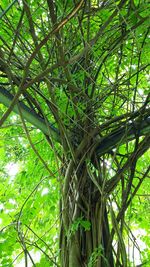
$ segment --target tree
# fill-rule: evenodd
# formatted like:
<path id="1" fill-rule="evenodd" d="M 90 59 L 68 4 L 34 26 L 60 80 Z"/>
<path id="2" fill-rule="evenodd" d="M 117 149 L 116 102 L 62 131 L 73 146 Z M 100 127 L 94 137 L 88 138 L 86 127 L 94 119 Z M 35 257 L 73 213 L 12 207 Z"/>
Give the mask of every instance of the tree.
<path id="1" fill-rule="evenodd" d="M 2 28 L 0 56 L 1 67 L 0 71 L 0 99 L 3 113 L 0 122 L 2 129 L 2 141 L 6 148 L 6 152 L 3 151 L 3 173 L 6 169 L 7 155 L 13 157 L 13 161 L 23 163 L 22 169 L 12 184 L 12 194 L 7 187 L 11 185 L 5 172 L 2 190 L 2 200 L 4 204 L 11 199 L 16 199 L 18 205 L 9 218 L 4 214 L 2 218 L 7 220 L 5 226 L 2 230 L 2 262 L 3 266 L 14 266 L 12 262 L 13 253 L 24 253 L 25 265 L 28 266 L 28 260 L 32 261 L 32 266 L 60 266 L 64 267 L 91 266 L 99 267 L 108 266 L 135 266 L 134 258 L 131 260 L 128 250 L 128 239 L 133 240 L 133 246 L 137 246 L 128 224 L 136 222 L 136 216 L 134 212 L 134 206 L 138 205 L 137 194 L 146 180 L 147 184 L 141 192 L 142 197 L 148 184 L 147 179 L 149 170 L 148 159 L 148 150 L 150 143 L 150 117 L 148 83 L 148 49 L 149 31 L 148 20 L 149 16 L 148 1 L 136 1 L 132 0 L 110 1 L 58 1 L 48 0 L 46 1 L 26 1 L 20 2 L 14 1 L 8 6 L 8 1 L 4 1 L 1 16 Z M 40 251 L 41 258 L 39 263 L 35 263 L 31 252 L 33 248 Z M 14 111 L 20 116 L 15 119 L 15 127 L 12 123 Z M 55 237 L 59 231 L 59 241 L 55 242 L 50 239 Z M 47 230 L 55 223 L 56 227 L 51 232 Z M 7 141 L 10 137 L 16 142 L 12 143 Z M 49 188 L 49 193 L 45 194 L 44 188 Z M 55 221 L 55 217 L 58 213 L 59 220 Z M 16 245 L 13 249 L 13 241 L 16 240 Z M 149 224 L 145 215 L 145 224 Z M 59 212 L 56 208 L 59 201 Z M 20 197 L 14 195 L 20 193 Z"/>

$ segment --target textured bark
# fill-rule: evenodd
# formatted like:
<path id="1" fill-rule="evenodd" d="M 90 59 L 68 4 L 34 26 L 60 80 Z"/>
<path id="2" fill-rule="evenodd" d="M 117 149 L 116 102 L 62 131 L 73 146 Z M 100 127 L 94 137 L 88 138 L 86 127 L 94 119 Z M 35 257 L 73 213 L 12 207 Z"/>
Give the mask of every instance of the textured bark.
<path id="1" fill-rule="evenodd" d="M 82 267 L 87 266 L 91 258 L 95 256 L 95 262 L 93 259 L 93 266 L 97 267 L 108 266 L 114 267 L 112 252 L 112 248 L 110 243 L 109 257 L 106 255 L 108 250 L 107 246 L 109 242 L 110 234 L 108 221 L 106 207 L 106 201 L 101 195 L 99 191 L 90 178 L 87 169 L 85 161 L 78 171 L 76 171 L 75 164 L 71 171 L 66 170 L 67 174 L 65 178 L 69 180 L 68 185 L 67 195 L 65 189 L 67 188 L 63 188 L 63 199 L 61 205 L 61 214 L 62 212 L 61 223 L 60 248 L 61 254 L 61 267 L 73 267 L 80 266 Z M 90 227 L 87 231 L 83 226 L 81 221 L 74 230 L 73 225 L 77 223 L 78 220 L 90 222 Z M 68 173 L 70 177 L 67 177 Z M 74 175 L 76 172 L 76 177 Z"/>

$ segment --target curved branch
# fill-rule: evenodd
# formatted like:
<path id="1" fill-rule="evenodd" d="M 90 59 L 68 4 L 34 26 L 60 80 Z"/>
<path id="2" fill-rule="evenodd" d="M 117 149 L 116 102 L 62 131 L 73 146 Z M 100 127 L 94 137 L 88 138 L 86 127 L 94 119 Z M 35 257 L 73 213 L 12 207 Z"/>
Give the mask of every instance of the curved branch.
<path id="1" fill-rule="evenodd" d="M 150 134 L 150 115 L 148 112 L 145 117 L 141 119 L 137 119 L 137 120 L 131 123 L 129 123 L 122 127 L 121 128 L 119 127 L 106 136 L 100 139 L 97 143 L 96 148 L 96 152 L 98 156 L 101 156 L 105 154 L 105 153 L 109 153 L 112 149 L 117 148 L 121 145 L 125 143 L 133 140 L 138 136 L 143 136 L 149 134 Z"/>
<path id="2" fill-rule="evenodd" d="M 51 124 L 47 124 L 44 119 L 39 116 L 32 110 L 22 102 L 20 101 L 14 106 L 13 111 L 18 114 L 19 114 L 18 104 L 21 111 L 24 119 L 25 119 L 29 122 L 34 126 L 42 131 L 45 135 L 49 136 L 49 135 L 53 137 L 56 140 L 54 141 L 60 142 L 60 137 L 58 129 L 56 128 Z M 0 87 L 0 102 L 4 104 L 5 106 L 9 107 L 12 101 L 13 97 L 14 96 L 2 87 Z"/>
<path id="3" fill-rule="evenodd" d="M 121 127 L 119 125 L 118 128 L 110 133 L 106 136 L 102 138 L 99 139 L 96 143 L 93 148 L 93 151 L 97 150 L 96 151 L 97 155 L 100 156 L 104 155 L 105 153 L 109 153 L 112 149 L 116 148 L 125 143 L 135 139 L 137 135 L 140 136 L 146 135 L 150 133 L 150 115 L 149 108 L 146 114 L 146 115 L 141 118 L 140 119 L 141 115 L 136 120 L 131 123 L 128 123 Z M 13 111 L 19 114 L 19 111 L 17 106 L 18 104 L 20 108 L 24 119 L 25 119 L 37 128 L 41 130 L 45 135 L 52 136 L 56 142 L 62 143 L 61 142 L 61 140 L 59 130 L 56 128 L 51 124 L 47 124 L 44 119 L 39 116 L 22 102 L 20 100 L 19 102 L 16 106 L 15 104 Z M 2 87 L 0 87 L 0 102 L 4 104 L 5 106 L 9 107 L 13 98 L 13 95 L 8 92 L 7 90 Z"/>

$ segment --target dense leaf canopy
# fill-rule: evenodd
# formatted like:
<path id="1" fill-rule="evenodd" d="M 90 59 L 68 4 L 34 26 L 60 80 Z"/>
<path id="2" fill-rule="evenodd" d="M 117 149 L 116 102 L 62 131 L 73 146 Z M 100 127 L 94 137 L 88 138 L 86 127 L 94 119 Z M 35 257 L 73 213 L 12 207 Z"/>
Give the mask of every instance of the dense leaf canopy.
<path id="1" fill-rule="evenodd" d="M 53 266 L 72 267 L 76 265 L 67 265 L 61 244 L 66 244 L 68 254 L 72 248 L 69 244 L 78 231 L 84 233 L 87 241 L 88 233 L 96 233 L 98 241 L 92 241 L 93 249 L 89 249 L 86 258 L 82 239 L 80 246 L 82 262 L 81 266 L 101 266 L 97 259 L 100 255 L 106 266 L 111 266 L 107 256 L 111 247 L 113 258 L 113 266 L 137 266 L 142 263 L 150 267 L 150 226 L 149 163 L 150 129 L 149 60 L 150 56 L 149 45 L 150 34 L 149 19 L 150 10 L 148 1 L 132 0 L 110 0 L 106 1 L 92 0 L 73 1 L 33 0 L 13 1 L 5 0 L 1 3 L 0 54 L 0 156 L 1 186 L 0 223 L 1 227 L 0 254 L 0 263 L 2 267 L 15 266 L 34 266 L 41 267 Z M 100 229 L 92 220 L 92 216 L 100 218 L 104 217 L 106 212 L 108 216 L 108 222 L 110 231 L 106 246 L 102 232 L 103 219 L 99 220 Z M 73 256 L 69 256 L 70 263 Z"/>

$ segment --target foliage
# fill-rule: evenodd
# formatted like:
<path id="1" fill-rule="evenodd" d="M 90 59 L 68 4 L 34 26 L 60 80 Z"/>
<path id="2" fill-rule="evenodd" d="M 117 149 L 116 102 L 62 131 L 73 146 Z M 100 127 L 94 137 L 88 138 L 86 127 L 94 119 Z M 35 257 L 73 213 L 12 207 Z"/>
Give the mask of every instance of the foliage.
<path id="1" fill-rule="evenodd" d="M 82 216 L 81 218 L 77 218 L 72 224 L 70 227 L 70 228 L 67 235 L 68 237 L 68 241 L 72 235 L 74 235 L 75 232 L 81 227 L 83 227 L 85 231 L 91 230 L 90 229 L 90 227 L 91 225 L 89 221 L 83 220 Z"/>
<path id="2" fill-rule="evenodd" d="M 91 256 L 89 260 L 88 267 L 92 267 L 95 266 L 96 263 L 98 258 L 100 255 L 104 258 L 105 262 L 105 266 L 109 266 L 107 260 L 103 255 L 103 247 L 99 246 L 99 247 L 95 249 Z"/>
<path id="3" fill-rule="evenodd" d="M 1 128 L 0 145 L 0 194 L 1 198 L 0 213 L 1 234 L 0 239 L 0 263 L 2 267 L 27 266 L 55 266 L 70 267 L 85 266 L 92 267 L 109 266 L 113 267 L 128 266 L 134 267 L 142 263 L 149 267 L 150 261 L 150 242 L 148 237 L 150 233 L 149 178 L 149 165 L 150 157 L 148 151 L 150 142 L 149 73 L 149 1 L 130 0 L 108 1 L 83 0 L 79 1 L 42 0 L 12 1 L 4 0 L 1 5 L 0 70 L 0 124 Z"/>

